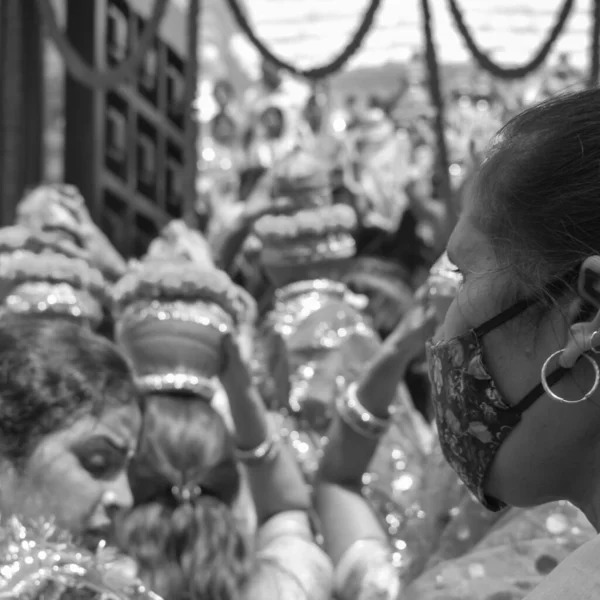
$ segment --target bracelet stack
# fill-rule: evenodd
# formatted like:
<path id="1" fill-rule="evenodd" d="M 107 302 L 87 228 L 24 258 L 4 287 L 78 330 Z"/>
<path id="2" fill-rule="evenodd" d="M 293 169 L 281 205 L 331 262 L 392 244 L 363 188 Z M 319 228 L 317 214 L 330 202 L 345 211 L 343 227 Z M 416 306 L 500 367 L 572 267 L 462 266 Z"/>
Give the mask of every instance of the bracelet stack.
<path id="1" fill-rule="evenodd" d="M 387 418 L 383 419 L 374 415 L 362 405 L 357 396 L 358 383 L 352 382 L 347 388 L 345 393 L 337 399 L 336 407 L 338 414 L 344 423 L 355 432 L 363 437 L 373 439 L 378 439 L 387 432 L 391 421 L 391 413 Z"/>
<path id="2" fill-rule="evenodd" d="M 257 465 L 272 462 L 279 454 L 281 447 L 281 443 L 280 436 L 275 433 L 269 435 L 266 439 L 254 448 L 248 450 L 236 448 L 236 458 L 241 462 L 248 465 Z"/>

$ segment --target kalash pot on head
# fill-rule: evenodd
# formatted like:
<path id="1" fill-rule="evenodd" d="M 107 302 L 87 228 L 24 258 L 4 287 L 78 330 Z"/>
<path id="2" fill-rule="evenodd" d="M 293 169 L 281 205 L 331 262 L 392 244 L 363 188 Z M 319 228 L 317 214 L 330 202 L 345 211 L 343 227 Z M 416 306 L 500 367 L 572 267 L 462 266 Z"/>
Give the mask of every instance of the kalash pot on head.
<path id="1" fill-rule="evenodd" d="M 301 147 L 297 147 L 293 151 L 289 152 L 274 165 L 269 175 L 271 182 L 270 196 L 273 202 L 285 200 L 287 213 L 333 205 L 329 161 L 321 158 Z M 249 263 L 256 265 L 261 260 L 262 240 L 254 229 L 244 245 L 244 254 Z"/>
<path id="2" fill-rule="evenodd" d="M 236 325 L 240 299 L 238 289 L 225 273 L 212 267 L 199 266 L 187 261 L 150 260 L 136 265 L 115 286 L 113 294 L 117 341 L 132 363 L 138 387 L 144 392 L 163 392 L 193 395 L 211 401 L 215 390 L 213 378 L 221 372 L 223 359 L 222 340 Z"/>
<path id="3" fill-rule="evenodd" d="M 264 217 L 256 225 L 255 230 L 262 243 L 261 261 L 268 275 L 278 288 L 275 294 L 275 306 L 263 326 L 262 339 L 268 339 L 269 333 L 274 332 L 283 338 L 288 354 L 291 390 L 289 399 L 276 398 L 277 405 L 273 407 L 289 419 L 292 445 L 307 475 L 316 467 L 321 443 L 330 423 L 335 400 L 349 382 L 354 380 L 372 355 L 379 341 L 361 312 L 361 298 L 354 296 L 340 280 L 356 253 L 352 233 L 356 226 L 356 216 L 352 208 L 343 204 L 300 211 L 290 216 Z"/>
<path id="4" fill-rule="evenodd" d="M 280 161 L 274 168 L 274 180 L 272 193 L 273 197 L 283 197 L 290 198 L 296 208 L 300 210 L 325 206 L 331 206 L 333 202 L 332 195 L 329 163 L 330 161 L 301 148 L 297 148 Z"/>
<path id="5" fill-rule="evenodd" d="M 0 229 L 0 316 L 5 313 L 11 313 L 71 319 L 85 326 L 96 328 L 102 320 L 104 307 L 108 305 L 109 297 L 107 285 L 101 272 L 88 264 L 85 260 L 61 254 L 58 248 L 49 247 L 46 241 L 37 234 L 20 225 Z"/>
<path id="6" fill-rule="evenodd" d="M 266 216 L 260 219 L 255 226 L 255 232 L 261 243 L 261 262 L 270 280 L 279 290 L 293 283 L 325 278 L 339 281 L 342 277 L 355 254 L 356 249 L 353 233 L 357 225 L 357 217 L 353 209 L 346 205 L 334 205 L 301 210 L 292 215 Z"/>

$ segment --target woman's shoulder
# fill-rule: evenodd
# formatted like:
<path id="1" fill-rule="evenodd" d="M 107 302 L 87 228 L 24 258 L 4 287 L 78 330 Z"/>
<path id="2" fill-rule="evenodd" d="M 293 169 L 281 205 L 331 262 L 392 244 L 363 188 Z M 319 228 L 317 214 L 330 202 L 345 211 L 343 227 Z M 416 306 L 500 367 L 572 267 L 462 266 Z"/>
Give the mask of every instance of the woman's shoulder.
<path id="1" fill-rule="evenodd" d="M 388 544 L 378 539 L 366 539 L 355 542 L 344 554 L 337 565 L 334 578 L 335 596 L 341 600 L 397 600 L 400 593 L 400 581 L 399 570 L 393 565 L 391 549 Z"/>
<path id="2" fill-rule="evenodd" d="M 589 541 L 593 533 L 583 514 L 567 503 L 553 503 L 531 509 L 512 509 L 492 527 L 477 545 L 460 557 L 440 562 L 429 568 L 405 590 L 404 600 L 478 600 L 482 598 L 504 598 L 514 600 L 550 600 L 562 598 L 585 600 L 600 597 L 600 586 L 597 595 L 580 595 L 577 587 L 572 588 L 577 592 L 554 595 L 538 595 L 537 587 L 542 590 L 548 577 L 553 578 L 560 572 L 565 573 L 564 579 L 574 581 L 581 562 L 569 568 L 572 559 L 585 548 L 589 548 L 582 560 L 591 557 L 596 559 L 596 565 L 600 566 L 600 559 L 597 551 L 600 546 L 600 541 Z"/>
<path id="3" fill-rule="evenodd" d="M 283 598 L 291 600 L 330 600 L 332 593 L 333 567 L 328 556 L 312 539 L 310 527 L 304 514 L 291 511 L 272 518 L 258 532 L 255 556 L 255 566 L 247 587 L 246 600 L 254 600 L 265 598 Z"/>
<path id="4" fill-rule="evenodd" d="M 315 543 L 293 536 L 283 536 L 272 541 L 268 545 L 257 552 L 255 559 L 255 566 L 249 582 L 246 600 L 256 600 L 264 598 L 280 598 L 288 600 L 330 600 L 332 593 L 333 568 L 330 559 Z"/>
<path id="5" fill-rule="evenodd" d="M 540 584 L 531 594 L 527 595 L 525 600 L 561 600 L 565 598 L 581 600 L 594 600 L 600 597 L 600 536 L 596 535 L 593 539 L 584 544 L 567 558 L 546 578 Z"/>

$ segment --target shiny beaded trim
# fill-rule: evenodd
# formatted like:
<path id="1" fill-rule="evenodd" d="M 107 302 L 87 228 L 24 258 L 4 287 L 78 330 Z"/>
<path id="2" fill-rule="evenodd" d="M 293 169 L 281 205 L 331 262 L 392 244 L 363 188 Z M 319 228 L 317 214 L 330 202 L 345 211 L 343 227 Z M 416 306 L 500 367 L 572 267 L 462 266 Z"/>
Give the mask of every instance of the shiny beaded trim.
<path id="1" fill-rule="evenodd" d="M 239 448 L 235 449 L 236 458 L 240 461 L 248 465 L 254 465 L 268 463 L 272 462 L 279 454 L 281 447 L 279 434 L 271 433 L 264 441 L 254 448 L 249 450 L 243 450 Z"/>
<path id="2" fill-rule="evenodd" d="M 378 439 L 387 431 L 391 422 L 391 415 L 386 419 L 378 418 L 365 408 L 359 400 L 357 394 L 358 383 L 352 382 L 348 387 L 345 394 L 337 398 L 336 407 L 339 416 L 350 428 L 360 435 L 372 439 Z"/>
<path id="3" fill-rule="evenodd" d="M 208 401 L 212 400 L 216 389 L 215 384 L 209 379 L 202 376 L 186 373 L 165 373 L 163 374 L 149 374 L 135 377 L 135 382 L 138 389 L 144 393 L 161 392 L 188 392 Z"/>
<path id="4" fill-rule="evenodd" d="M 296 282 L 282 288 L 276 293 L 276 303 L 274 309 L 269 315 L 269 319 L 274 329 L 286 337 L 293 334 L 305 318 L 329 302 L 341 302 L 346 301 L 351 304 L 355 297 L 343 283 L 325 279 L 311 280 Z M 361 315 L 359 319 L 354 318 L 349 322 L 339 323 L 337 328 L 324 323 L 319 334 L 314 341 L 314 348 L 334 348 L 347 336 L 354 334 L 370 337 L 376 335 Z"/>
<path id="5" fill-rule="evenodd" d="M 278 289 L 275 294 L 277 302 L 286 302 L 300 295 L 315 292 L 334 295 L 343 298 L 348 291 L 347 287 L 344 283 L 322 278 L 324 279 L 315 279 L 295 282 Z"/>
<path id="6" fill-rule="evenodd" d="M 277 265 L 298 264 L 310 262 L 321 262 L 325 260 L 349 258 L 355 255 L 356 249 L 354 238 L 347 233 L 331 234 L 325 239 L 299 241 L 291 239 L 287 245 L 283 243 L 279 246 L 265 246 L 262 250 L 262 259 L 265 264 Z"/>
<path id="7" fill-rule="evenodd" d="M 66 283 L 54 284 L 46 282 L 32 282 L 20 285 L 16 290 L 7 297 L 4 304 L 6 311 L 19 314 L 49 314 L 59 316 L 68 316 L 77 319 L 89 320 L 94 327 L 101 322 L 103 314 L 101 305 L 88 292 L 76 289 Z"/>
<path id="8" fill-rule="evenodd" d="M 155 301 L 141 301 L 131 304 L 124 310 L 117 323 L 117 329 L 120 333 L 124 328 L 133 326 L 149 319 L 165 321 L 173 320 L 192 323 L 200 325 L 213 327 L 224 334 L 234 329 L 233 320 L 218 305 L 208 305 L 202 302 L 168 301 Z"/>

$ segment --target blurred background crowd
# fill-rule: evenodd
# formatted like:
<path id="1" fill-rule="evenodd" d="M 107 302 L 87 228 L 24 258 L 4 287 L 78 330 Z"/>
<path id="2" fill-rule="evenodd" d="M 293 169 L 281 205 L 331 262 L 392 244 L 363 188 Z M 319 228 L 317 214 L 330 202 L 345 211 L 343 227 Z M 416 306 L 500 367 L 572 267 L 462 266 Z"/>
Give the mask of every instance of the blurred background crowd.
<path id="1" fill-rule="evenodd" d="M 347 3 L 293 0 L 0 0 L 0 276 L 5 332 L 0 323 L 0 361 L 29 373 L 9 345 L 24 331 L 19 351 L 43 362 L 51 348 L 82 371 L 61 389 L 61 406 L 29 400 L 30 413 L 0 395 L 0 433 L 14 445 L 0 443 L 2 459 L 78 423 L 64 416 L 77 405 L 70 392 L 90 402 L 129 391 L 142 397 L 142 427 L 130 416 L 106 424 L 137 441 L 95 480 L 115 482 L 128 461 L 126 502 L 111 487 L 100 494 L 130 513 L 116 542 L 100 527 L 92 528 L 92 551 L 114 544 L 120 551 L 101 564 L 55 537 L 54 524 L 31 525 L 22 513 L 7 525 L 0 597 L 153 597 L 154 591 L 169 600 L 233 600 L 238 598 L 447 599 L 505 600 L 524 597 L 565 555 L 592 535 L 574 508 L 559 503 L 499 517 L 479 507 L 442 458 L 435 437 L 424 344 L 442 318 L 459 282 L 443 253 L 490 139 L 508 119 L 539 100 L 597 84 L 600 71 L 600 2 L 373 0 Z M 50 485 L 42 503 L 57 508 L 59 526 L 82 533 L 61 492 Z M 22 569 L 39 545 L 63 554 L 51 567 L 38 554 L 39 571 Z M 117 344 L 128 366 L 118 364 L 90 337 L 89 329 Z M 394 407 L 392 419 L 355 424 L 357 405 L 371 417 Z M 30 397 L 54 393 L 53 382 L 40 377 Z M 131 390 L 106 381 L 132 368 Z M 371 539 L 346 524 L 353 519 L 381 533 Z M 85 325 L 85 331 L 59 330 L 64 318 Z M 70 466 L 58 463 L 45 477 L 63 478 Z M 72 511 L 90 512 L 81 493 L 75 496 Z M 83 569 L 88 596 L 69 596 L 82 588 L 77 569 Z M 90 363 L 113 374 L 94 380 Z M 506 550 L 507 542 L 522 545 L 517 560 Z M 28 316 L 50 320 L 37 332 Z M 81 484 L 67 476 L 64 489 Z M 362 404 L 351 402 L 358 385 Z"/>

